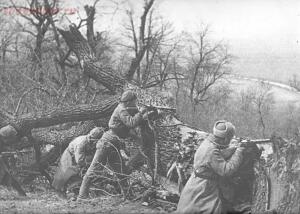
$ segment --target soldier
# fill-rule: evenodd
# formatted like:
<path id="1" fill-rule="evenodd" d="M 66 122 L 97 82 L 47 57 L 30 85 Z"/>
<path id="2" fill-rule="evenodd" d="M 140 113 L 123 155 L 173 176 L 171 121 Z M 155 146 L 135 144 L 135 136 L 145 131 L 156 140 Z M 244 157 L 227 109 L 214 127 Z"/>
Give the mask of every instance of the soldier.
<path id="1" fill-rule="evenodd" d="M 145 117 L 147 117 L 146 108 L 141 108 L 136 114 L 132 115 L 131 109 L 137 108 L 136 104 L 137 100 L 136 94 L 133 91 L 129 90 L 123 93 L 121 97 L 120 102 L 116 109 L 114 111 L 109 121 L 109 130 L 103 134 L 102 138 L 97 142 L 97 149 L 92 162 L 85 175 L 82 182 L 79 193 L 78 200 L 84 199 L 88 198 L 90 181 L 93 176 L 97 174 L 97 171 L 101 170 L 102 165 L 106 165 L 107 162 L 113 170 L 119 173 L 127 173 L 125 169 L 125 165 L 120 157 L 120 151 L 122 148 L 122 139 L 129 137 L 130 130 L 136 127 L 141 124 Z"/>
<path id="2" fill-rule="evenodd" d="M 180 199 L 177 208 L 177 213 L 211 213 L 215 214 L 226 213 L 225 207 L 221 197 L 221 193 L 218 184 L 218 180 L 222 177 L 229 176 L 236 171 L 242 162 L 244 147 L 240 144 L 233 154 L 228 160 L 225 160 L 221 152 L 221 149 L 227 148 L 235 133 L 235 127 L 230 122 L 224 121 L 219 121 L 215 123 L 213 130 L 213 135 L 209 135 L 201 144 L 197 150 L 194 157 L 194 171 L 186 184 L 180 196 Z"/>
<path id="3" fill-rule="evenodd" d="M 3 145 L 6 146 L 10 144 L 12 144 L 18 141 L 19 139 L 18 133 L 14 127 L 10 125 L 9 125 L 2 127 L 0 130 L 0 136 L 3 142 Z M 4 149 L 2 148 L 0 148 L 0 149 Z"/>
<path id="4" fill-rule="evenodd" d="M 7 187 L 12 187 L 17 191 L 20 196 L 26 196 L 25 192 L 17 180 L 10 172 L 9 165 L 7 160 L 4 155 L 2 157 L 1 153 L 5 151 L 5 146 L 6 146 L 17 141 L 19 138 L 18 139 L 18 134 L 16 130 L 13 126 L 9 125 L 5 126 L 0 129 L 0 185 L 3 185 Z"/>
<path id="5" fill-rule="evenodd" d="M 89 147 L 97 140 L 100 138 L 104 131 L 103 128 L 95 127 L 86 135 L 79 136 L 72 140 L 68 146 L 63 153 L 60 160 L 58 169 L 55 174 L 53 180 L 52 185 L 57 192 L 59 196 L 65 197 L 66 184 L 71 177 L 78 175 L 83 170 L 87 163 L 86 159 L 88 154 Z"/>

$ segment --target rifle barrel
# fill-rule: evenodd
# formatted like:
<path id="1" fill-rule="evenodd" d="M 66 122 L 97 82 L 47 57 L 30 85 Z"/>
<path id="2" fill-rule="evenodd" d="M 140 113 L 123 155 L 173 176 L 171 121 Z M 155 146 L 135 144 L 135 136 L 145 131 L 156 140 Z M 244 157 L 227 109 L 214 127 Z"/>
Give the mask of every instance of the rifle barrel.
<path id="1" fill-rule="evenodd" d="M 141 103 L 140 105 L 150 108 L 151 107 L 159 109 L 170 110 L 176 110 L 176 108 L 172 107 L 161 106 L 151 105 L 143 104 Z"/>
<path id="2" fill-rule="evenodd" d="M 272 143 L 271 139 L 257 139 L 253 140 L 242 140 L 241 143 L 248 143 L 261 144 L 268 143 Z"/>

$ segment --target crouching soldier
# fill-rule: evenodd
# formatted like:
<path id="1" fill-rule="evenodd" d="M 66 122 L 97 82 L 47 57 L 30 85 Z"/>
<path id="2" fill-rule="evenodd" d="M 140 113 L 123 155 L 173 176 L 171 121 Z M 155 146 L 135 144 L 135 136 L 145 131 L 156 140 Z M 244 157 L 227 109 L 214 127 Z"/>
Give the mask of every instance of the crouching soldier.
<path id="1" fill-rule="evenodd" d="M 201 144 L 194 155 L 194 171 L 186 184 L 180 196 L 180 199 L 177 208 L 177 213 L 198 213 L 196 214 L 205 213 L 218 214 L 223 213 L 227 213 L 224 202 L 221 197 L 221 191 L 218 184 L 219 179 L 226 176 L 229 176 L 235 172 L 242 163 L 244 147 L 240 145 L 229 159 L 225 160 L 221 152 L 221 149 L 227 148 L 235 133 L 235 127 L 230 122 L 224 121 L 219 121 L 215 123 L 213 130 L 213 134 L 208 136 Z"/>
<path id="2" fill-rule="evenodd" d="M 53 180 L 52 185 L 59 195 L 60 196 L 65 197 L 66 185 L 70 178 L 79 174 L 86 165 L 87 161 L 86 160 L 88 153 L 88 149 L 100 138 L 104 131 L 102 128 L 97 127 L 90 130 L 89 134 L 80 136 L 71 141 L 70 143 L 63 153 L 60 160 L 58 168 L 54 176 Z"/>
<path id="3" fill-rule="evenodd" d="M 9 125 L 6 126 L 1 128 L 0 131 L 0 185 L 3 185 L 7 187 L 11 187 L 17 191 L 20 196 L 26 196 L 25 192 L 17 180 L 11 172 L 10 167 L 8 163 L 7 157 L 1 152 L 5 152 L 5 147 L 11 144 L 16 142 L 18 139 L 18 134 L 16 130 L 13 126 Z"/>
<path id="4" fill-rule="evenodd" d="M 109 121 L 109 130 L 103 134 L 102 138 L 97 142 L 96 148 L 96 152 L 94 156 L 93 160 L 84 177 L 80 188 L 79 195 L 77 200 L 85 199 L 88 198 L 89 192 L 89 186 L 92 178 L 98 175 L 96 173 L 102 170 L 104 165 L 108 164 L 115 172 L 119 173 L 118 175 L 127 173 L 125 169 L 126 168 L 124 163 L 120 157 L 121 156 L 120 151 L 122 148 L 122 139 L 129 137 L 130 130 L 136 127 L 141 124 L 144 119 L 143 118 L 147 116 L 146 110 L 147 109 L 143 108 L 134 115 L 130 111 L 131 108 L 137 108 L 136 101 L 137 103 L 137 98 L 136 94 L 132 91 L 128 90 L 123 93 L 120 100 L 119 104 L 114 111 Z"/>

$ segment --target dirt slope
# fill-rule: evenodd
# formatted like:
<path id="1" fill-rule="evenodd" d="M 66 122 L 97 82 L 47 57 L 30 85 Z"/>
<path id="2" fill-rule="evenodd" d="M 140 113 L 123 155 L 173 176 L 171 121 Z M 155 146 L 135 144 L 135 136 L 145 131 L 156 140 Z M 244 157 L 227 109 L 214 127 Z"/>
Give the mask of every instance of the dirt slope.
<path id="1" fill-rule="evenodd" d="M 9 191 L 0 186 L 0 213 L 26 213 L 24 214 L 39 213 L 47 214 L 54 213 L 120 213 L 164 213 L 160 211 L 160 210 L 148 207 L 143 206 L 141 202 L 123 201 L 121 198 L 117 197 L 104 196 L 93 199 L 91 201 L 78 203 L 78 202 L 69 200 L 65 200 L 58 198 L 54 192 L 49 190 L 46 190 L 33 193 L 28 193 L 28 197 L 24 198 L 17 196 L 16 193 Z"/>

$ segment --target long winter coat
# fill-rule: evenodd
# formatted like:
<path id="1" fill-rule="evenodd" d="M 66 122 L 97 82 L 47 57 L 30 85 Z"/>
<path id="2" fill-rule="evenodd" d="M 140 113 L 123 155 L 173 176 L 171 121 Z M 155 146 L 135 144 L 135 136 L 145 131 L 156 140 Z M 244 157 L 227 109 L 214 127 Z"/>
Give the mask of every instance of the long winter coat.
<path id="1" fill-rule="evenodd" d="M 63 191 L 66 183 L 71 177 L 78 174 L 80 170 L 80 168 L 84 166 L 85 165 L 86 151 L 86 147 L 88 143 L 88 137 L 85 135 L 76 138 L 71 142 L 67 148 L 63 153 L 60 160 L 58 168 L 54 176 L 53 182 L 52 185 L 56 190 Z"/>
<path id="2" fill-rule="evenodd" d="M 215 139 L 212 134 L 208 138 L 203 141 L 197 150 L 194 157 L 194 171 L 185 186 L 181 194 L 179 202 L 177 208 L 177 213 L 210 214 L 215 214 L 226 213 L 225 207 L 222 204 L 221 194 L 218 181 L 220 177 L 226 176 L 230 175 L 236 171 L 240 165 L 242 161 L 242 154 L 243 148 L 238 148 L 227 162 L 222 155 L 219 146 L 215 143 Z"/>

